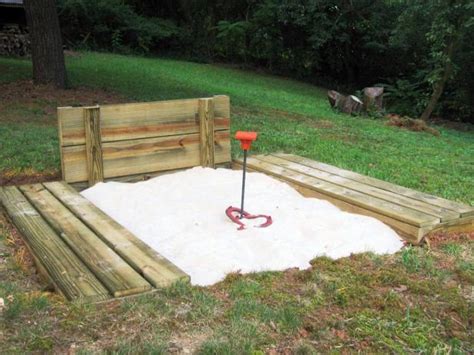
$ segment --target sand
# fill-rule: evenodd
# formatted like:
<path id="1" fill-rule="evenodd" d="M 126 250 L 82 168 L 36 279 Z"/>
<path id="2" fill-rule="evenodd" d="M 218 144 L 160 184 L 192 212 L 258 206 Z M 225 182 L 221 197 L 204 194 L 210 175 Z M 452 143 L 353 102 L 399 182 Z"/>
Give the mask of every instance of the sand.
<path id="1" fill-rule="evenodd" d="M 304 197 L 287 184 L 260 173 L 248 173 L 245 210 L 253 214 L 267 214 L 272 216 L 273 224 L 266 228 L 256 228 L 263 220 L 244 220 L 249 226 L 240 232 L 225 214 L 225 209 L 231 205 L 240 207 L 241 172 L 227 169 L 196 168 L 161 176 L 142 182 L 132 184 L 114 182 L 100 183 L 82 192 L 85 197 L 157 251 L 190 275 L 192 284 L 206 286 L 222 280 L 230 272 L 248 273 L 261 271 L 280 270 L 296 267 L 303 269 L 308 268 L 313 258 L 324 255 L 335 259 L 348 256 L 354 253 L 371 252 L 378 254 L 394 253 L 403 247 L 402 240 L 392 229 L 374 218 L 343 212 L 327 201 Z"/>

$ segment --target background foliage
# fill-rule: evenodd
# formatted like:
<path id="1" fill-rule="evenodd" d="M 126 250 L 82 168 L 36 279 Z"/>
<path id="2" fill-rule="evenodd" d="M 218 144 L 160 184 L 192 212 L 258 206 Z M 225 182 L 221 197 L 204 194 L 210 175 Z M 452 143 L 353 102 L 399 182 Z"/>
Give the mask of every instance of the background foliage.
<path id="1" fill-rule="evenodd" d="M 474 31 L 468 30 L 474 13 L 474 7 L 467 0 L 415 0 L 411 1 L 337 0 L 249 0 L 242 1 L 210 0 L 97 0 L 60 0 L 59 4 L 61 25 L 67 42 L 71 47 L 178 57 L 204 62 L 218 61 L 246 67 L 256 67 L 271 72 L 348 91 L 376 84 L 386 84 L 391 110 L 401 114 L 418 117 L 428 102 L 436 80 L 440 77 L 447 59 L 443 54 L 450 38 L 456 38 L 456 46 L 452 60 L 453 70 L 433 115 L 445 118 L 474 122 L 474 70 L 471 64 L 474 60 Z M 465 22 L 452 24 L 459 19 L 453 9 L 462 14 Z"/>

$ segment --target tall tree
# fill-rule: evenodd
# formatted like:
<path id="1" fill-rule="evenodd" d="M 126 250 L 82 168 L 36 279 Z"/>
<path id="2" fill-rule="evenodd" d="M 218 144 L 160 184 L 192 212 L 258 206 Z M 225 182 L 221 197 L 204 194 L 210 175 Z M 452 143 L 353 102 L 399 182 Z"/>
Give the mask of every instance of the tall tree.
<path id="1" fill-rule="evenodd" d="M 430 55 L 431 62 L 433 63 L 433 68 L 428 77 L 428 81 L 432 86 L 432 93 L 427 105 L 420 118 L 423 120 L 428 120 L 435 108 L 442 94 L 447 83 L 453 76 L 456 68 L 453 62 L 454 56 L 463 36 L 474 23 L 472 16 L 474 8 L 473 3 L 469 0 L 439 0 L 434 2 L 434 10 L 435 16 L 432 21 L 431 29 L 426 36 L 431 46 Z"/>
<path id="2" fill-rule="evenodd" d="M 24 0 L 25 11 L 30 34 L 33 69 L 33 79 L 36 84 L 53 84 L 59 88 L 65 88 L 67 80 L 64 56 L 60 29 L 55 0 Z"/>

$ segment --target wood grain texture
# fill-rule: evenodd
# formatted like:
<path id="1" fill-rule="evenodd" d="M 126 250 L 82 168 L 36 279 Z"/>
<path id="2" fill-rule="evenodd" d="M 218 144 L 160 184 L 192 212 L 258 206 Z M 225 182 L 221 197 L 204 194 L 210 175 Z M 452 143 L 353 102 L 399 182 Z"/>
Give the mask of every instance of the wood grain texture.
<path id="1" fill-rule="evenodd" d="M 169 135 L 199 133 L 199 122 L 195 122 L 198 111 L 198 99 L 187 99 L 185 100 L 176 100 L 140 103 L 134 103 L 115 105 L 101 105 L 101 118 L 102 142 L 107 142 L 134 139 L 169 136 Z M 58 122 L 61 135 L 61 147 L 85 144 L 85 135 L 81 107 L 59 107 L 58 112 Z M 215 131 L 230 129 L 230 105 L 228 96 L 219 95 L 213 97 L 215 118 Z"/>
<path id="2" fill-rule="evenodd" d="M 254 158 L 281 166 L 303 174 L 315 177 L 322 180 L 372 196 L 407 208 L 431 215 L 440 218 L 441 222 L 445 222 L 460 218 L 460 213 L 436 206 L 385 190 L 340 176 L 335 174 L 290 161 L 275 155 L 259 155 Z"/>
<path id="3" fill-rule="evenodd" d="M 143 103 L 135 103 L 119 105 L 106 105 L 100 107 L 100 127 L 102 147 L 103 179 L 150 173 L 196 166 L 201 165 L 200 144 L 200 122 L 197 118 L 199 110 L 199 99 L 190 99 Z M 61 165 L 64 180 L 71 184 L 97 178 L 88 176 L 87 161 L 88 157 L 85 135 L 85 127 L 82 116 L 82 108 L 58 108 L 58 120 L 60 136 Z M 214 128 L 209 130 L 209 135 L 214 134 L 214 146 L 209 139 L 206 147 L 208 154 L 207 164 L 212 165 L 212 151 L 214 150 L 214 165 L 231 161 L 230 152 L 230 105 L 228 97 L 222 95 L 211 98 L 213 104 L 214 120 L 208 122 L 209 126 L 214 124 Z"/>
<path id="4" fill-rule="evenodd" d="M 138 182 L 145 181 L 158 176 L 169 174 L 171 174 L 188 169 L 189 168 L 182 168 L 180 169 L 176 169 L 166 170 L 155 172 L 141 174 L 129 175 L 119 177 L 107 178 L 104 181 L 106 182 L 111 181 L 133 183 Z M 76 183 L 67 184 L 69 185 L 79 192 L 83 190 L 88 188 L 88 182 L 78 182 Z M 215 164 L 215 168 L 224 168 L 228 169 L 232 167 L 230 162 L 225 162 L 223 163 Z"/>
<path id="5" fill-rule="evenodd" d="M 107 290 L 84 264 L 71 250 L 62 239 L 50 226 L 17 188 L 12 186 L 0 188 L 0 198 L 10 218 L 21 233 L 37 261 L 49 276 L 57 290 L 69 300 L 88 303 L 109 299 L 110 295 Z"/>
<path id="6" fill-rule="evenodd" d="M 322 199 L 330 202 L 345 212 L 354 213 L 364 215 L 375 218 L 383 222 L 392 228 L 403 238 L 413 244 L 418 244 L 422 237 L 421 228 L 405 223 L 376 212 L 369 210 L 363 208 L 344 201 L 319 192 L 309 187 L 306 187 L 292 182 L 286 179 L 282 176 L 275 176 L 273 177 L 291 186 L 292 187 L 305 197 Z M 234 161 L 233 165 L 233 169 L 241 170 L 242 166 L 238 161 Z M 248 172 L 262 172 L 262 171 L 247 167 Z"/>
<path id="7" fill-rule="evenodd" d="M 208 167 L 215 168 L 214 129 L 214 104 L 213 99 L 198 99 L 198 115 L 200 127 L 200 131 L 199 135 L 200 139 L 200 163 L 202 167 Z"/>
<path id="8" fill-rule="evenodd" d="M 75 191 L 71 186 L 64 182 L 52 182 L 43 184 L 46 188 L 85 224 L 93 231 L 110 247 L 138 272 L 142 275 L 155 287 L 163 287 L 168 286 L 179 280 L 189 280 L 189 276 L 172 263 L 139 239 L 118 223 L 90 202 Z"/>
<path id="9" fill-rule="evenodd" d="M 40 184 L 20 186 L 20 189 L 25 195 L 29 201 L 38 211 L 42 216 L 58 234 L 68 246 L 105 286 L 114 297 L 142 292 L 151 288 L 151 285 L 141 276 L 94 233 L 75 216 L 59 201 L 46 189 Z"/>
<path id="10" fill-rule="evenodd" d="M 98 182 L 102 182 L 104 178 L 101 136 L 100 115 L 100 108 L 97 106 L 93 107 L 83 107 L 83 115 L 85 135 L 86 164 L 89 186 L 93 186 Z"/>
<path id="11" fill-rule="evenodd" d="M 461 217 L 474 216 L 474 207 L 438 197 L 397 185 L 380 180 L 367 176 L 319 162 L 306 158 L 289 154 L 279 154 L 276 156 L 298 163 L 334 174 L 356 181 L 404 196 L 415 200 L 424 202 L 430 205 L 439 207 L 459 213 Z"/>
<path id="12" fill-rule="evenodd" d="M 147 173 L 191 167 L 200 165 L 200 143 L 199 134 L 189 134 L 185 135 L 122 141 L 103 143 L 102 148 L 104 167 L 104 178 L 110 178 Z M 65 170 L 63 174 L 64 178 L 67 182 L 87 181 L 86 156 L 85 145 L 62 147 Z M 215 157 L 215 164 L 230 162 L 230 131 L 217 131 L 215 135 L 214 145 Z"/>
<path id="13" fill-rule="evenodd" d="M 325 199 L 345 211 L 370 216 L 376 218 L 390 226 L 405 239 L 414 244 L 420 243 L 424 237 L 439 231 L 457 231 L 470 232 L 474 231 L 474 215 L 470 215 L 471 207 L 425 194 L 388 183 L 295 155 L 278 153 L 267 155 L 257 155 L 249 158 L 248 165 L 250 171 L 263 172 L 289 184 L 304 196 Z M 233 162 L 233 168 L 241 168 L 242 160 L 238 159 Z"/>
<path id="14" fill-rule="evenodd" d="M 439 218 L 426 214 L 401 206 L 349 189 L 288 169 L 281 166 L 269 163 L 250 157 L 247 162 L 249 167 L 273 176 L 281 176 L 293 183 L 313 189 L 318 192 L 344 201 L 371 211 L 373 211 L 412 225 L 418 227 L 430 226 L 440 222 Z"/>

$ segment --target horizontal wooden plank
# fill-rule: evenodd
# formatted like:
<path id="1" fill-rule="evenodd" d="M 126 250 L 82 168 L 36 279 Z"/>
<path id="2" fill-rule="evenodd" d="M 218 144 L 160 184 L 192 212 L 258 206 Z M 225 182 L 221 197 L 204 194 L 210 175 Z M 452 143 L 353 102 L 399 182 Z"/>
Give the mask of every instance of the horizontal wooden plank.
<path id="1" fill-rule="evenodd" d="M 319 192 L 311 188 L 303 186 L 289 181 L 283 177 L 274 175 L 276 176 L 273 177 L 288 184 L 304 196 L 307 197 L 322 199 L 330 202 L 342 210 L 351 213 L 355 213 L 372 217 L 378 219 L 392 228 L 401 236 L 412 243 L 415 244 L 419 243 L 422 237 L 421 228 L 403 222 L 364 208 L 352 204 L 325 194 Z M 236 160 L 233 165 L 233 169 L 241 169 L 242 165 Z M 257 170 L 248 167 L 248 172 L 262 172 L 261 170 Z"/>
<path id="2" fill-rule="evenodd" d="M 437 217 L 443 222 L 454 220 L 460 218 L 460 214 L 456 212 L 440 207 L 436 206 L 385 190 L 337 175 L 321 170 L 317 169 L 279 157 L 278 155 L 259 155 L 254 158 L 274 164 L 280 165 L 284 167 L 300 173 L 315 177 L 319 179 L 378 198 L 401 206 Z"/>
<path id="3" fill-rule="evenodd" d="M 43 184 L 50 192 L 68 208 L 85 224 L 92 230 L 109 246 L 114 250 L 152 284 L 156 287 L 161 287 L 168 286 L 179 280 L 189 280 L 189 276 L 168 260 L 139 239 L 77 192 L 65 182 L 51 182 Z"/>
<path id="4" fill-rule="evenodd" d="M 50 226 L 16 187 L 0 187 L 0 199 L 12 221 L 22 234 L 35 258 L 47 273 L 55 286 L 68 300 L 83 302 L 95 302 L 110 298 L 109 292 Z"/>
<path id="5" fill-rule="evenodd" d="M 151 285 L 107 245 L 92 231 L 75 216 L 59 201 L 46 189 L 40 184 L 20 186 L 20 189 L 25 195 L 30 202 L 50 225 L 60 236 L 69 247 L 95 275 L 109 291 L 115 297 L 142 292 L 151 289 Z"/>
<path id="6" fill-rule="evenodd" d="M 103 181 L 107 182 L 109 181 L 122 182 L 133 183 L 148 180 L 155 177 L 167 174 L 171 174 L 188 169 L 188 168 L 175 169 L 169 170 L 165 170 L 157 172 L 148 173 L 132 175 L 128 175 L 119 177 L 108 178 Z M 75 190 L 79 192 L 89 187 L 88 182 L 79 182 L 75 183 L 67 184 Z M 216 164 L 215 167 L 218 168 L 231 168 L 231 164 L 229 161 L 224 163 Z"/>
<path id="7" fill-rule="evenodd" d="M 198 99 L 177 100 L 100 106 L 101 128 L 102 143 L 107 142 L 186 134 L 199 133 L 199 121 L 195 118 L 198 111 Z M 68 146 L 85 144 L 85 137 L 82 107 L 59 107 L 58 116 L 61 146 Z M 230 105 L 228 96 L 220 95 L 214 96 L 215 116 L 215 131 L 228 130 L 230 126 Z"/>
<path id="8" fill-rule="evenodd" d="M 387 182 L 367 176 L 350 171 L 342 169 L 306 158 L 289 154 L 284 154 L 278 153 L 276 156 L 314 168 L 318 169 L 369 185 L 420 201 L 460 213 L 462 217 L 474 215 L 474 207 L 421 192 Z"/>
<path id="9" fill-rule="evenodd" d="M 148 173 L 196 166 L 200 164 L 199 134 L 189 134 L 189 135 L 155 138 L 103 143 L 102 145 L 103 153 L 104 177 L 108 178 Z M 63 179 L 69 183 L 74 182 L 87 181 L 87 173 L 85 145 L 62 147 L 62 154 L 64 161 Z M 230 131 L 220 131 L 215 133 L 215 164 L 230 162 Z"/>
<path id="10" fill-rule="evenodd" d="M 416 211 L 374 197 L 321 180 L 314 177 L 302 174 L 277 165 L 272 164 L 250 157 L 247 163 L 249 167 L 273 176 L 281 176 L 289 181 L 315 190 L 319 192 L 381 214 L 418 227 L 429 226 L 440 222 L 439 218 Z"/>

